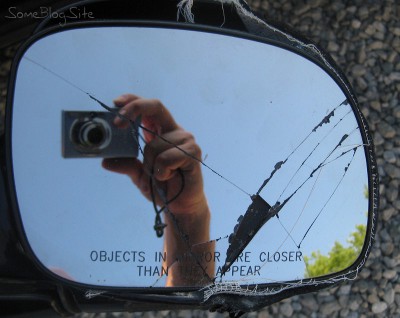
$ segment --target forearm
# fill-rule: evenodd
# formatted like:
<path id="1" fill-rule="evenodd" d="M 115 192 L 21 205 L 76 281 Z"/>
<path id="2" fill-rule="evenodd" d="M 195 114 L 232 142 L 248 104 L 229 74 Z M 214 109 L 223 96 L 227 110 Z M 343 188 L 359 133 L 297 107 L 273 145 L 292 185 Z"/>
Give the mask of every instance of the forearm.
<path id="1" fill-rule="evenodd" d="M 214 260 L 215 242 L 210 242 L 210 213 L 206 198 L 203 203 L 196 206 L 196 209 L 184 214 L 174 215 L 173 212 L 165 212 L 165 222 L 167 225 L 165 233 L 165 240 L 164 247 L 167 257 L 165 262 L 169 269 L 168 271 L 167 286 L 186 286 L 205 285 L 210 283 L 214 276 L 214 270 L 215 264 Z"/>

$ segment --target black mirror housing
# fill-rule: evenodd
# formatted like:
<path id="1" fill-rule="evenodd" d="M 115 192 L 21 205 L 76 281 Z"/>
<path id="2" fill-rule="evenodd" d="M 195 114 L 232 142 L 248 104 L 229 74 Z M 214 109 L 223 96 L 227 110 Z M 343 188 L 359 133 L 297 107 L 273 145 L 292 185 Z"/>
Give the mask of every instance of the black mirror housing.
<path id="1" fill-rule="evenodd" d="M 23 292 L 19 286 L 28 277 L 19 274 L 27 271 L 18 269 L 14 266 L 32 267 L 32 297 L 37 292 L 47 300 L 56 299 L 56 310 L 60 313 L 99 312 L 113 307 L 114 311 L 129 311 L 200 308 L 227 312 L 234 318 L 298 294 L 316 291 L 356 277 L 364 264 L 371 249 L 378 215 L 378 176 L 371 136 L 366 122 L 358 108 L 357 100 L 347 80 L 328 55 L 326 55 L 320 48 L 284 28 L 277 28 L 265 22 L 251 12 L 243 1 L 225 2 L 222 4 L 218 1 L 195 1 L 192 8 L 186 1 L 85 1 L 59 10 L 59 19 L 49 18 L 40 23 L 32 36 L 20 49 L 13 64 L 7 101 L 5 144 L 0 147 L 3 153 L 1 194 L 5 200 L 2 200 L 1 233 L 6 238 L 2 243 L 2 253 L 7 261 L 1 269 L 1 276 L 11 280 L 6 283 L 13 285 L 13 297 Z M 135 221 L 134 233 L 143 230 L 139 236 L 132 236 L 132 240 L 142 241 L 141 244 L 147 248 L 140 249 L 140 245 L 120 248 L 109 247 L 109 250 L 95 243 L 103 237 L 102 246 L 107 242 L 103 235 L 97 234 L 114 227 L 107 227 L 114 219 L 108 219 L 101 210 L 101 198 L 109 193 L 107 189 L 87 193 L 95 198 L 90 204 L 96 207 L 100 216 L 92 219 L 94 231 L 92 244 L 94 247 L 84 252 L 90 265 L 82 271 L 88 274 L 85 277 L 77 277 L 79 271 L 65 270 L 74 254 L 70 252 L 68 262 L 58 260 L 55 252 L 43 243 L 54 239 L 54 232 L 69 231 L 58 243 L 63 244 L 69 236 L 72 244 L 75 235 L 82 235 L 80 241 L 92 240 L 88 235 L 75 234 L 73 226 L 78 226 L 80 218 L 72 217 L 69 219 L 63 215 L 73 215 L 81 210 L 86 212 L 83 198 L 78 196 L 83 190 L 74 192 L 67 175 L 73 175 L 74 169 L 82 175 L 82 184 L 85 180 L 98 180 L 86 185 L 101 188 L 102 180 L 115 180 L 124 183 L 108 171 L 127 174 L 144 194 L 133 174 L 114 166 L 112 161 L 102 161 L 103 170 L 91 168 L 90 159 L 63 159 L 59 150 L 52 152 L 59 139 L 41 139 L 43 142 L 33 158 L 41 157 L 48 144 L 48 155 L 58 159 L 52 169 L 55 171 L 65 170 L 65 179 L 59 179 L 60 191 L 54 191 L 54 203 L 42 204 L 48 196 L 46 191 L 56 188 L 56 182 L 49 188 L 45 184 L 51 182 L 53 175 L 35 173 L 27 177 L 25 167 L 28 163 L 22 155 L 26 139 L 18 134 L 27 122 L 25 116 L 26 95 L 35 107 L 49 107 L 56 99 L 68 101 L 59 103 L 54 115 L 39 108 L 31 116 L 39 115 L 36 119 L 38 136 L 50 136 L 57 129 L 45 130 L 46 127 L 58 127 L 61 113 L 78 111 L 96 115 L 98 111 L 110 112 L 116 119 L 124 120 L 139 146 L 136 156 L 141 161 L 139 164 L 148 165 L 149 151 L 154 145 L 154 139 L 161 140 L 162 147 L 175 151 L 181 160 L 197 164 L 203 170 L 205 188 L 219 189 L 224 194 L 214 197 L 205 190 L 212 214 L 202 214 L 197 220 L 197 227 L 185 228 L 186 219 L 180 218 L 179 208 L 184 200 L 170 208 L 174 201 L 182 198 L 191 180 L 185 173 L 187 166 L 180 166 L 175 172 L 179 185 L 172 196 L 156 176 L 157 165 L 150 167 L 149 199 L 155 211 L 155 224 L 140 215 L 120 223 L 115 221 L 114 228 L 118 228 L 110 237 L 122 237 L 114 242 L 125 242 L 124 225 Z M 199 82 L 205 82 L 204 78 L 215 84 L 208 85 L 213 94 L 212 101 L 207 109 L 207 98 L 200 94 L 198 105 L 204 105 L 206 110 L 188 114 L 185 105 L 180 106 L 178 94 L 166 94 L 161 86 L 174 80 L 182 85 L 178 76 L 184 76 L 184 72 L 178 72 L 176 77 L 165 75 L 165 81 L 150 81 L 141 88 L 143 93 L 152 83 L 156 96 L 147 96 L 148 100 L 134 95 L 129 103 L 115 102 L 115 106 L 134 111 L 134 106 L 129 106 L 141 102 L 168 115 L 161 129 L 152 128 L 154 123 L 146 123 L 146 111 L 134 118 L 110 107 L 108 92 L 115 88 L 109 83 L 103 90 L 106 93 L 89 91 L 80 84 L 86 80 L 85 84 L 107 76 L 107 72 L 98 71 L 102 75 L 90 77 L 90 61 L 96 59 L 95 55 L 85 60 L 84 55 L 92 49 L 84 44 L 95 36 L 103 36 L 110 41 L 114 38 L 134 38 L 140 30 L 149 37 L 157 32 L 165 32 L 164 37 L 170 37 L 171 42 L 180 36 L 184 39 L 196 38 L 200 44 L 203 36 L 209 36 L 212 40 L 203 43 L 231 43 L 236 50 L 234 53 L 241 54 L 240 43 L 257 46 L 254 52 L 262 52 L 264 46 L 271 55 L 266 56 L 265 60 L 272 57 L 277 58 L 287 53 L 287 61 L 293 62 L 293 69 L 282 67 L 287 72 L 268 69 L 274 75 L 265 79 L 277 84 L 276 88 L 283 88 L 279 96 L 276 89 L 268 91 L 268 104 L 285 104 L 287 96 L 292 94 L 291 87 L 297 87 L 302 80 L 292 82 L 292 74 L 300 74 L 300 69 L 322 74 L 315 87 L 334 88 L 336 96 L 326 94 L 334 106 L 322 111 L 319 106 L 323 98 L 312 96 L 307 101 L 315 98 L 315 107 L 306 108 L 309 105 L 298 97 L 301 107 L 304 106 L 303 120 L 296 129 L 295 117 L 299 118 L 293 100 L 286 102 L 289 105 L 280 112 L 273 108 L 269 114 L 276 112 L 276 119 L 292 113 L 291 120 L 281 122 L 278 126 L 288 126 L 281 130 L 272 131 L 282 139 L 279 144 L 273 144 L 266 127 L 276 123 L 278 119 L 263 126 L 261 121 L 263 109 L 255 91 L 248 94 L 249 88 L 240 92 L 255 99 L 245 106 L 251 109 L 254 104 L 254 116 L 250 119 L 236 109 L 231 99 L 225 100 L 212 90 L 224 91 L 212 81 L 223 72 L 229 73 L 236 65 L 234 60 L 231 64 L 216 53 L 215 61 L 226 62 L 228 66 L 207 79 L 204 78 L 199 77 Z M 219 154 L 237 147 L 237 157 L 243 156 L 243 162 L 250 159 L 247 156 L 252 150 L 257 150 L 261 157 L 265 157 L 260 144 L 249 145 L 247 142 L 254 134 L 245 135 L 259 122 L 265 143 L 277 156 L 264 168 L 269 170 L 253 174 L 250 167 L 246 174 L 237 173 L 237 179 L 242 181 L 245 187 L 238 183 L 232 173 L 225 174 L 223 170 L 229 171 L 228 167 L 221 164 L 227 159 L 219 159 Z M 330 225 L 315 230 L 314 224 L 318 224 L 320 215 L 325 215 L 326 207 L 333 202 L 346 202 L 348 205 L 338 205 L 341 208 L 367 207 L 367 211 L 361 211 L 351 226 L 357 229 L 340 238 L 326 232 Z M 302 209 L 299 202 L 293 205 L 301 190 L 308 189 L 302 205 L 307 205 L 315 187 L 305 188 L 320 175 L 323 178 L 322 170 L 328 170 L 332 162 L 338 166 L 329 171 L 322 188 L 330 188 L 324 194 L 324 201 L 315 203 L 314 214 L 297 233 L 288 226 L 297 226 L 290 220 L 301 217 L 303 212 L 291 215 L 286 221 L 285 216 L 293 211 Z M 351 240 L 354 242 L 361 236 L 361 244 L 354 245 L 353 251 L 343 244 L 340 247 L 354 253 L 347 264 L 321 272 L 313 272 L 310 270 L 330 250 L 321 243 L 317 246 L 318 238 L 321 242 L 328 238 L 333 242 Z M 287 166 L 294 153 L 308 142 L 308 139 L 329 126 L 332 131 L 345 122 L 347 114 L 352 114 L 348 126 L 331 135 L 330 131 L 321 132 L 300 156 L 298 165 L 293 165 L 290 172 L 283 181 L 274 185 L 275 188 L 282 187 L 282 193 L 275 193 L 275 189 L 269 189 L 277 201 L 262 193 Z M 204 123 L 220 115 L 231 137 L 246 135 L 246 144 L 240 144 L 240 138 L 230 148 L 224 146 L 227 142 L 213 144 Z M 210 149 L 210 158 L 199 156 L 200 150 L 190 153 L 170 135 L 177 130 L 181 133 L 181 122 L 185 123 L 185 128 L 196 122 L 196 118 L 202 124 L 193 125 L 195 139 L 202 142 L 201 149 Z M 82 56 L 82 63 L 80 67 L 73 66 L 78 62 L 76 59 L 70 68 L 59 66 L 65 57 L 58 58 L 45 48 L 54 47 L 54 43 L 69 43 L 66 47 L 70 48 L 79 44 L 72 59 Z M 238 200 L 236 204 L 242 208 L 233 216 L 216 216 L 212 207 L 221 207 L 226 199 L 232 194 L 232 199 L 240 195 L 229 191 L 243 192 L 249 201 Z M 109 263 L 133 263 L 139 276 L 131 281 L 109 274 L 114 271 L 101 266 Z M 196 268 L 183 276 L 200 275 L 189 283 L 177 283 L 162 276 L 178 276 L 173 270 L 174 264 L 186 264 L 188 257 L 190 265 Z M 351 194 L 339 200 L 332 199 L 346 183 L 348 188 L 367 187 L 366 197 L 352 202 Z M 275 227 L 272 222 L 283 224 L 279 233 L 283 238 L 279 240 L 283 247 L 286 241 L 293 241 L 293 249 L 280 250 L 278 246 L 270 247 L 273 235 L 269 234 Z M 143 58 L 138 52 L 134 59 L 125 62 L 137 69 L 154 56 L 151 55 L 155 50 L 152 46 L 148 50 L 143 39 Z M 76 132 L 76 138 L 70 137 L 74 126 L 73 119 L 67 128 L 62 130 L 64 141 L 89 140 L 86 130 Z M 330 144 L 315 162 L 306 161 L 317 152 L 319 145 L 331 137 Z M 202 66 L 192 75 L 197 76 L 202 68 L 208 71 L 207 65 L 214 62 L 212 54 L 197 59 Z M 156 241 L 153 229 L 144 231 L 149 222 L 159 236 L 164 237 L 163 249 L 155 251 Z M 297 172 L 307 165 L 309 170 L 299 177 L 298 185 L 291 187 L 288 185 L 295 180 Z M 199 229 L 204 219 L 213 225 L 207 225 L 208 236 L 204 236 L 197 242 L 197 237 L 205 234 Z M 167 259 L 172 246 L 181 246 L 183 252 L 174 254 L 174 260 Z M 293 264 L 300 258 L 297 277 L 289 274 L 295 268 L 279 269 Z M 103 125 L 113 125 L 112 118 L 94 123 L 106 131 Z M 119 68 L 118 59 L 123 59 L 118 56 L 111 57 L 109 65 Z M 58 201 L 67 192 L 77 196 L 77 199 Z M 310 241 L 309 249 L 302 249 L 303 240 L 316 233 Z M 361 166 L 358 176 L 355 171 L 351 181 L 347 178 L 354 166 Z M 67 226 L 61 226 L 55 231 L 44 232 L 46 228 L 56 228 L 56 219 Z M 60 13 L 80 12 L 80 16 L 66 18 Z M 164 72 L 168 74 L 179 68 L 175 60 L 169 60 L 175 66 Z M 96 157 L 106 158 L 104 150 L 97 147 Z M 324 222 L 332 224 L 340 231 L 334 216 Z M 196 105 L 196 90 L 190 92 L 190 101 Z M 91 128 L 92 119 L 76 119 Z M 273 263 L 266 273 L 260 274 L 266 263 Z M 225 185 L 214 185 L 213 181 L 216 175 Z M 168 47 L 157 56 L 161 59 L 168 55 Z M 38 230 L 39 219 L 50 222 Z M 120 54 L 129 52 L 124 45 L 117 49 Z M 168 246 L 171 236 L 175 235 L 179 239 Z M 154 254 L 157 264 L 146 263 Z M 31 180 L 35 179 L 38 191 L 34 192 Z M 43 113 L 51 120 L 39 122 Z M 72 40 L 82 35 L 77 44 L 68 38 L 69 33 Z M 200 50 L 193 44 L 193 54 L 197 54 Z M 286 140 L 283 132 L 292 128 Z M 185 135 L 184 140 L 192 141 L 192 135 Z M 74 201 L 79 209 L 68 208 Z M 37 96 L 26 92 L 32 87 Z M 226 110 L 217 113 L 227 104 L 231 105 Z M 185 68 L 195 67 L 192 60 Z M 169 136 L 160 132 L 168 128 Z M 252 162 L 255 167 L 265 161 Z M 221 225 L 225 220 L 229 232 Z M 122 212 L 129 204 L 118 207 Z M 40 210 L 53 212 L 40 215 Z M 185 41 L 178 42 L 181 50 Z M 83 11 L 92 13 L 90 19 Z M 300 128 L 304 126 L 304 140 Z M 164 100 L 178 105 L 170 106 Z M 59 213 L 54 219 L 50 218 L 54 213 Z M 214 115 L 199 117 L 204 113 Z M 84 170 L 91 172 L 85 177 Z M 134 85 L 140 87 L 139 79 Z M 255 185 L 249 190 L 247 184 Z M 319 245 L 324 252 L 319 254 Z M 282 83 L 290 82 L 286 88 Z M 35 128 L 28 125 L 30 132 Z M 66 213 L 55 212 L 65 209 Z M 326 78 L 327 84 L 320 84 Z M 313 117 L 318 108 L 321 111 Z M 207 86 L 202 93 L 207 94 Z M 102 218 L 109 221 L 101 223 Z M 214 218 L 220 222 L 212 223 Z M 282 194 L 289 188 L 287 195 Z M 266 68 L 275 64 L 266 64 Z M 83 66 L 88 69 L 81 72 Z M 150 113 L 157 117 L 159 113 Z M 237 163 L 232 159 L 232 166 Z M 196 184 L 203 182 L 196 179 Z M 208 253 L 213 256 L 208 260 Z M 153 63 L 157 62 L 156 54 Z M 178 49 L 176 55 L 181 56 Z M 286 188 L 283 183 L 288 181 Z M 56 131 L 61 134 L 61 128 Z M 218 170 L 215 167 L 224 167 Z"/>

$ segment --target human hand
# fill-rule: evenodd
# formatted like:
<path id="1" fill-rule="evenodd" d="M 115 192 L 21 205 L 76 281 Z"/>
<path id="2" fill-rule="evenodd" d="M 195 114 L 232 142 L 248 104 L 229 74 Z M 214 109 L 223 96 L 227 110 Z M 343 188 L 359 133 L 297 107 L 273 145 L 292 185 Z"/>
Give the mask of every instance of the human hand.
<path id="1" fill-rule="evenodd" d="M 108 170 L 128 175 L 144 196 L 153 201 L 151 187 L 153 185 L 153 195 L 156 204 L 162 207 L 168 202 L 168 213 L 164 213 L 164 221 L 167 225 L 164 243 L 164 250 L 167 254 L 167 259 L 163 261 L 167 267 L 171 266 L 166 284 L 168 286 L 185 286 L 210 283 L 214 273 L 214 263 L 199 264 L 195 259 L 188 259 L 177 263 L 176 259 L 185 254 L 211 252 L 215 251 L 215 243 L 207 243 L 210 238 L 210 213 L 203 189 L 203 180 L 201 172 L 201 151 L 192 134 L 186 131 L 177 124 L 169 111 L 158 99 L 146 99 L 130 94 L 120 96 L 114 101 L 115 105 L 120 108 L 119 114 L 113 122 L 117 127 L 125 128 L 140 116 L 141 120 L 142 131 L 146 144 L 143 151 L 143 162 L 135 158 L 125 158 L 103 159 L 103 167 Z M 183 274 L 182 268 L 194 268 L 198 269 L 190 274 Z M 167 197 L 162 198 L 158 190 L 161 190 Z M 176 220 L 179 224 L 179 231 L 176 227 Z M 175 221 L 170 217 L 174 215 Z"/>
<path id="2" fill-rule="evenodd" d="M 124 128 L 131 124 L 127 119 L 133 121 L 141 115 L 141 124 L 144 128 L 143 133 L 146 144 L 143 151 L 144 157 L 143 162 L 135 158 L 120 158 L 106 159 L 102 162 L 104 168 L 111 171 L 128 175 L 146 198 L 151 200 L 150 180 L 153 176 L 153 192 L 157 206 L 165 205 L 156 187 L 166 193 L 167 201 L 179 194 L 176 198 L 168 204 L 169 210 L 178 216 L 189 216 L 202 210 L 207 204 L 203 189 L 203 181 L 201 171 L 201 151 L 192 134 L 186 131 L 176 123 L 169 111 L 158 99 L 146 99 L 130 94 L 119 96 L 114 102 L 116 106 L 120 108 L 121 117 L 116 117 L 114 123 L 117 127 Z"/>

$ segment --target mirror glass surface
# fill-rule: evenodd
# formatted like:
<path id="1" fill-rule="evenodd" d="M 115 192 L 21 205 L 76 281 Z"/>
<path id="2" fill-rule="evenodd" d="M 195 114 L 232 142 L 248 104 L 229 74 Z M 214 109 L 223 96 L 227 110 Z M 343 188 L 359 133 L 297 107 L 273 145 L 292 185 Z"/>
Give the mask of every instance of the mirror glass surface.
<path id="1" fill-rule="evenodd" d="M 18 66 L 12 114 L 12 155 L 16 194 L 23 226 L 28 242 L 39 261 L 55 274 L 76 282 L 105 286 L 155 287 L 203 286 L 215 281 L 232 281 L 242 284 L 270 283 L 321 276 L 345 269 L 357 259 L 363 245 L 368 217 L 368 177 L 365 152 L 357 120 L 342 90 L 323 69 L 302 56 L 275 46 L 230 36 L 185 30 L 138 27 L 99 27 L 65 31 L 42 38 L 28 48 Z M 126 109 L 119 117 L 105 109 L 104 105 Z M 132 94 L 119 99 L 114 106 L 114 100 L 124 94 Z"/>

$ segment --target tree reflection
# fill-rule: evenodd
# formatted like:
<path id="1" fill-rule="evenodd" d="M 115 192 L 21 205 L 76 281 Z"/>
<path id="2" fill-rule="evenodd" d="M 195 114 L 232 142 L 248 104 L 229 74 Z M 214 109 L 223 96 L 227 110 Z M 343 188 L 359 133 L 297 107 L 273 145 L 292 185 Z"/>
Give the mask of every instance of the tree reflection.
<path id="1" fill-rule="evenodd" d="M 366 232 L 366 225 L 361 224 L 356 226 L 356 231 L 351 233 L 348 240 L 349 246 L 347 247 L 337 241 L 327 255 L 323 255 L 319 250 L 311 253 L 311 256 L 304 256 L 304 260 L 306 265 L 307 270 L 305 274 L 307 278 L 326 275 L 340 271 L 352 265 L 360 254 L 365 240 Z"/>

